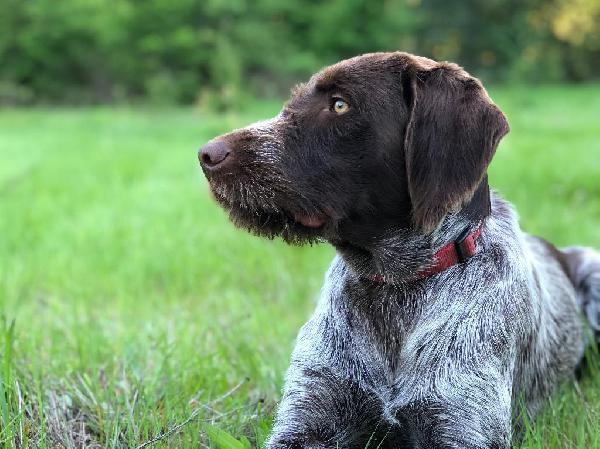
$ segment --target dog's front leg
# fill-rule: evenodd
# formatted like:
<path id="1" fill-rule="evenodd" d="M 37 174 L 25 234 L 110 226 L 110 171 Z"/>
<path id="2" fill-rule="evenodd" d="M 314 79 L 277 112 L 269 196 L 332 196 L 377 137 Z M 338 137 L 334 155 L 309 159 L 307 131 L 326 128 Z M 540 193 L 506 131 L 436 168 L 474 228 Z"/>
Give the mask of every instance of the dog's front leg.
<path id="1" fill-rule="evenodd" d="M 364 448 L 368 441 L 374 442 L 384 438 L 387 430 L 382 420 L 382 406 L 376 395 L 367 391 L 356 382 L 339 377 L 329 367 L 292 365 L 289 371 L 283 398 L 279 406 L 273 433 L 267 445 L 268 449 L 314 449 L 337 448 Z"/>
<path id="2" fill-rule="evenodd" d="M 450 379 L 437 378 L 435 386 L 424 396 L 405 400 L 412 395 L 405 390 L 395 401 L 398 408 L 391 411 L 398 421 L 405 423 L 416 443 L 415 447 L 437 449 L 509 449 L 511 445 L 511 385 L 505 381 L 507 377 L 500 375 L 492 375 L 488 372 L 454 377 Z"/>

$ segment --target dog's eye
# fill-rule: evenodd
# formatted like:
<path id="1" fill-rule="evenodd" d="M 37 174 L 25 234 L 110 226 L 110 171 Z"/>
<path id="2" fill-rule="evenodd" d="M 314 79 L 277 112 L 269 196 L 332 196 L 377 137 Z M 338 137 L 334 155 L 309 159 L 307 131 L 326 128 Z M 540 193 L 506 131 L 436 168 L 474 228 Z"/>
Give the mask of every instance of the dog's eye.
<path id="1" fill-rule="evenodd" d="M 333 98 L 333 100 L 331 108 L 332 112 L 334 112 L 339 115 L 346 113 L 349 110 L 349 106 L 347 102 L 340 98 Z"/>

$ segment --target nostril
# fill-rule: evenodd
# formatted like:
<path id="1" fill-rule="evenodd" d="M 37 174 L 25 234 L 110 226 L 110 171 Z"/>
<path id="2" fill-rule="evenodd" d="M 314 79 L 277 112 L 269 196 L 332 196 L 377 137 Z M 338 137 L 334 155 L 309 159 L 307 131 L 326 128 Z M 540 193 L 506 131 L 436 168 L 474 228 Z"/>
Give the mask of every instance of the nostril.
<path id="1" fill-rule="evenodd" d="M 225 142 L 220 141 L 216 140 L 218 141 L 208 143 L 201 148 L 199 152 L 199 157 L 201 164 L 208 168 L 214 168 L 222 163 L 227 159 L 231 152 L 230 148 L 228 146 Z"/>
<path id="2" fill-rule="evenodd" d="M 201 158 L 202 162 L 208 165 L 211 165 L 212 163 L 210 156 L 208 153 L 201 153 Z"/>

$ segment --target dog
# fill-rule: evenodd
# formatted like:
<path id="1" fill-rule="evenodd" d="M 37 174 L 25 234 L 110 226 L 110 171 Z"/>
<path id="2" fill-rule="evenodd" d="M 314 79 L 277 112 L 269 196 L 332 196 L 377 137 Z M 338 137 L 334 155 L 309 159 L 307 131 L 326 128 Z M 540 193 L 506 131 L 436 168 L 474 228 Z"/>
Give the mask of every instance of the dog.
<path id="1" fill-rule="evenodd" d="M 487 170 L 501 138 L 510 130 L 506 119 L 479 81 L 457 65 L 398 52 L 365 54 L 327 67 L 293 90 L 291 98 L 276 117 L 213 139 L 199 150 L 198 158 L 215 199 L 227 211 L 234 224 L 266 238 L 281 237 L 292 245 L 326 240 L 338 251 L 329 269 L 316 311 L 299 333 L 268 448 L 508 448 L 519 431 L 522 413 L 533 417 L 560 382 L 573 376 L 588 340 L 582 315 L 586 315 L 598 338 L 600 334 L 600 254 L 591 249 L 577 247 L 560 250 L 544 240 L 522 233 L 512 206 L 488 187 Z"/>

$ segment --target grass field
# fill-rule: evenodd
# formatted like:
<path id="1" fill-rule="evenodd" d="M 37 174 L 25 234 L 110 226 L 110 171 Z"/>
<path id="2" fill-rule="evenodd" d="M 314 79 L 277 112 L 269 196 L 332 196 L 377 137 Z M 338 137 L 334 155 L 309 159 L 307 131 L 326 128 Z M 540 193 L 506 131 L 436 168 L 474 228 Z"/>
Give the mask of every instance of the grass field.
<path id="1" fill-rule="evenodd" d="M 334 252 L 327 246 L 290 248 L 278 241 L 263 241 L 234 228 L 210 199 L 196 160 L 196 148 L 214 135 L 276 113 L 279 103 L 257 103 L 239 113 L 219 116 L 188 109 L 153 110 L 120 108 L 0 110 L 0 441 L 7 447 L 136 447 L 171 429 L 154 447 L 244 447 L 261 445 L 266 438 L 296 332 L 313 309 L 324 272 Z M 501 145 L 490 172 L 491 183 L 518 207 L 524 228 L 561 244 L 600 245 L 600 85 L 593 86 L 492 89 L 492 95 L 508 116 L 513 130 Z M 591 368 L 580 383 L 565 385 L 524 439 L 523 448 L 600 448 L 600 370 Z M 234 442 L 220 428 L 237 438 Z"/>

